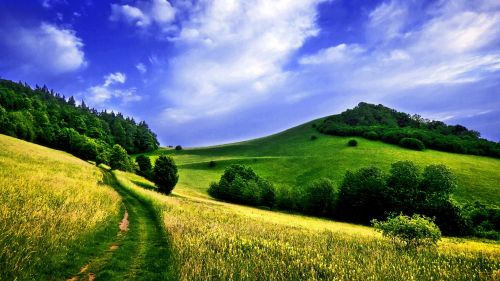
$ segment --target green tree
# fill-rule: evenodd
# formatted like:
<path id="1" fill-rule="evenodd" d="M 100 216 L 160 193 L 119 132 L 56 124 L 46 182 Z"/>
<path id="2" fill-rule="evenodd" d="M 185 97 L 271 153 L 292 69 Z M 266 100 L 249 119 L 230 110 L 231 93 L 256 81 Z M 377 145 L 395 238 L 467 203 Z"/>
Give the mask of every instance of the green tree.
<path id="1" fill-rule="evenodd" d="M 304 208 L 307 213 L 323 216 L 328 216 L 332 214 L 336 203 L 338 193 L 333 184 L 329 179 L 325 178 L 321 178 L 314 181 L 310 184 L 305 187 L 303 200 Z"/>
<path id="2" fill-rule="evenodd" d="M 153 171 L 152 180 L 157 186 L 159 191 L 166 194 L 170 194 L 174 188 L 177 183 L 179 178 L 178 171 L 177 167 L 172 157 L 162 155 L 156 160 L 155 165 Z"/>
<path id="3" fill-rule="evenodd" d="M 109 159 L 111 169 L 116 169 L 126 171 L 130 171 L 131 169 L 131 162 L 127 153 L 125 149 L 120 146 L 119 144 L 115 144 L 111 152 L 110 157 L 110 161 Z"/>
<path id="4" fill-rule="evenodd" d="M 451 194 L 457 187 L 456 179 L 451 170 L 444 165 L 439 164 L 437 165 L 430 165 L 425 168 L 423 175 L 423 179 L 421 183 L 421 189 L 425 195 L 425 200 L 427 204 L 434 205 L 438 205 L 442 202 L 448 200 Z"/>
<path id="5" fill-rule="evenodd" d="M 393 211 L 400 212 L 411 213 L 420 207 L 422 203 L 421 201 L 422 195 L 420 182 L 421 182 L 420 172 L 417 166 L 412 161 L 399 161 L 391 165 L 390 175 L 387 181 L 387 196 L 391 203 L 390 207 Z"/>
<path id="6" fill-rule="evenodd" d="M 151 161 L 149 157 L 143 155 L 139 155 L 135 160 L 139 167 L 139 174 L 144 177 L 148 179 L 150 179 L 152 176 L 152 166 Z"/>

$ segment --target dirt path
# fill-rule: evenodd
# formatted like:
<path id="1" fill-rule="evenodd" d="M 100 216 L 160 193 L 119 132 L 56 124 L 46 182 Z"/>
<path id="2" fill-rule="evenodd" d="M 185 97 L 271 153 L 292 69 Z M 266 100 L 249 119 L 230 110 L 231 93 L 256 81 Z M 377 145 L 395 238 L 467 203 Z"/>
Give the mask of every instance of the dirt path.
<path id="1" fill-rule="evenodd" d="M 119 232 L 114 241 L 111 242 L 108 250 L 84 266 L 80 272 L 68 280 L 145 280 L 171 280 L 167 274 L 168 268 L 168 258 L 170 254 L 168 246 L 168 242 L 157 218 L 150 204 L 144 202 L 133 193 L 119 186 L 113 176 L 106 172 L 107 180 L 122 197 L 126 210 L 123 218 L 119 226 Z"/>

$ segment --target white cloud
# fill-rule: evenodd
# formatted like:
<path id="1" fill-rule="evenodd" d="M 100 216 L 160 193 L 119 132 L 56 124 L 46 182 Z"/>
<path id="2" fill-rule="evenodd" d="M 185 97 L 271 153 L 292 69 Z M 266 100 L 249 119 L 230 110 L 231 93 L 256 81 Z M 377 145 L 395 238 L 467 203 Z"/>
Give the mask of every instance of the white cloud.
<path id="1" fill-rule="evenodd" d="M 349 45 L 343 44 L 339 44 L 339 45 L 320 50 L 320 51 L 313 55 L 302 57 L 299 61 L 299 63 L 304 64 L 318 64 L 335 63 L 339 63 L 349 61 L 355 59 L 365 51 L 365 50 L 356 44 Z"/>
<path id="2" fill-rule="evenodd" d="M 188 50 L 170 61 L 172 76 L 163 92 L 174 105 L 164 111 L 163 117 L 172 121 L 183 122 L 202 117 L 224 114 L 266 99 L 277 93 L 279 88 L 283 86 L 288 76 L 285 66 L 293 54 L 302 46 L 306 39 L 317 34 L 318 30 L 315 24 L 317 4 L 322 1 L 305 1 L 285 0 L 269 1 L 261 0 L 245 1 L 217 0 L 215 1 L 198 3 L 196 7 L 190 7 L 189 19 L 183 23 L 178 36 L 171 39 L 182 49 Z"/>
<path id="3" fill-rule="evenodd" d="M 145 64 L 143 63 L 137 63 L 139 64 L 135 64 L 137 65 L 135 66 L 138 71 L 142 74 L 146 73 L 147 72 L 147 68 Z"/>
<path id="4" fill-rule="evenodd" d="M 97 107 L 102 108 L 112 101 L 121 103 L 122 106 L 131 102 L 143 100 L 141 96 L 137 95 L 135 88 L 130 88 L 126 89 L 120 88 L 115 87 L 120 84 L 124 84 L 126 81 L 126 75 L 120 72 L 115 72 L 104 76 L 103 79 L 104 80 L 102 84 L 94 86 L 88 88 L 86 98 L 90 104 Z"/>
<path id="5" fill-rule="evenodd" d="M 152 0 L 148 1 L 136 1 L 135 5 L 129 5 L 111 4 L 111 12 L 110 21 L 123 21 L 129 24 L 144 28 L 151 26 L 152 24 L 156 24 L 162 28 L 169 27 L 175 18 L 175 10 L 167 0 Z"/>
<path id="6" fill-rule="evenodd" d="M 46 23 L 42 23 L 41 25 L 35 28 L 15 27 L 8 31 L 8 35 L 0 44 L 5 44 L 10 51 L 11 58 L 17 62 L 15 67 L 19 67 L 27 71 L 53 74 L 55 75 L 63 73 L 75 71 L 86 66 L 85 55 L 83 49 L 84 45 L 82 39 L 77 36 L 74 30 Z"/>
<path id="7" fill-rule="evenodd" d="M 105 82 L 104 81 L 104 86 L 107 87 L 113 84 L 118 83 L 122 84 L 125 83 L 126 79 L 126 75 L 124 73 L 118 72 L 114 72 L 116 73 L 111 73 L 105 76 L 104 78 Z"/>
<path id="8" fill-rule="evenodd" d="M 424 12 L 430 17 L 409 29 L 407 22 L 414 22 L 406 11 L 410 9 L 406 2 L 390 1 L 381 4 L 369 14 L 367 30 L 374 33 L 375 29 L 382 34 L 377 41 L 368 41 L 362 45 L 351 44 L 351 45 L 342 44 L 320 50 L 315 54 L 300 58 L 299 62 L 305 66 L 306 75 L 322 77 L 322 81 L 326 81 L 323 91 L 328 91 L 332 88 L 363 93 L 369 92 L 387 95 L 408 89 L 449 84 L 457 84 L 477 82 L 500 69 L 500 51 L 494 42 L 500 42 L 500 14 L 498 10 L 477 9 L 461 1 L 444 1 L 429 7 L 430 12 Z M 304 77 L 303 87 L 307 87 L 313 77 Z"/>

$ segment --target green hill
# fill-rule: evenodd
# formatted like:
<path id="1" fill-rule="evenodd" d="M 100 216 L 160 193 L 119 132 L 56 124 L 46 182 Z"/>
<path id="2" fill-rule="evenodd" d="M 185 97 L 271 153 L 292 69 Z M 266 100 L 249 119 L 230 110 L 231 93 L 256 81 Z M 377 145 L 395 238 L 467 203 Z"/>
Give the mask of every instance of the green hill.
<path id="1" fill-rule="evenodd" d="M 183 150 L 161 149 L 147 155 L 154 157 L 163 154 L 172 155 L 180 167 L 180 181 L 177 188 L 205 196 L 210 182 L 218 180 L 225 167 L 231 164 L 237 163 L 249 165 L 260 175 L 268 179 L 278 186 L 300 187 L 320 177 L 327 177 L 339 185 L 347 170 L 356 170 L 362 167 L 376 166 L 384 170 L 389 170 L 391 164 L 400 160 L 411 160 L 422 168 L 430 164 L 446 164 L 458 178 L 458 188 L 453 195 L 454 199 L 463 203 L 477 200 L 484 203 L 500 207 L 500 160 L 488 157 L 458 154 L 427 149 L 423 151 L 415 151 L 379 141 L 375 141 L 355 136 L 358 142 L 358 147 L 349 147 L 346 142 L 354 137 L 329 136 L 318 133 L 312 124 L 320 124 L 325 119 L 319 119 L 274 135 L 258 139 L 236 143 L 210 147 L 187 149 Z M 216 166 L 212 169 L 208 165 L 210 161 L 216 161 Z M 311 140 L 312 135 L 317 136 L 317 140 Z"/>

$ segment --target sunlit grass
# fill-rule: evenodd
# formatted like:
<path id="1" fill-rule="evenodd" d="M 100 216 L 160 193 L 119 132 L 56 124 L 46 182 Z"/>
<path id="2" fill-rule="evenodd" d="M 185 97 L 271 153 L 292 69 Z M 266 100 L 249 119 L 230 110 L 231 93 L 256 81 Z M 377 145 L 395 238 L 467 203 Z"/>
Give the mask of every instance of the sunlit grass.
<path id="1" fill-rule="evenodd" d="M 452 196 L 461 203 L 478 200 L 491 205 L 500 206 L 500 159 L 485 157 L 449 153 L 431 150 L 415 151 L 377 141 L 372 141 L 361 138 L 355 138 L 358 142 L 358 147 L 347 147 L 347 141 L 352 137 L 342 137 L 322 135 L 315 131 L 309 123 L 279 134 L 255 140 L 220 146 L 190 149 L 179 151 L 171 149 L 161 149 L 150 154 L 153 159 L 162 154 L 172 155 L 180 168 L 180 179 L 179 186 L 187 191 L 205 195 L 210 182 L 219 178 L 224 168 L 231 164 L 237 163 L 251 166 L 258 174 L 278 185 L 287 185 L 295 188 L 303 186 L 320 177 L 325 177 L 330 179 L 338 186 L 341 182 L 347 170 L 355 170 L 368 166 L 376 166 L 388 172 L 391 164 L 399 160 L 412 160 L 422 169 L 429 164 L 446 164 L 458 178 L 458 187 Z M 214 160 L 217 164 L 215 168 L 208 168 L 208 162 Z M 318 135 L 318 140 L 310 141 L 310 135 Z"/>
<path id="2" fill-rule="evenodd" d="M 121 183 L 133 192 L 154 201 L 161 215 L 172 244 L 175 263 L 180 280 L 381 280 L 496 280 L 500 267 L 500 245 L 462 239 L 444 239 L 435 250 L 406 251 L 396 248 L 371 228 L 298 215 L 275 212 L 220 202 L 198 196 L 196 192 L 185 192 L 188 188 L 175 189 L 173 196 L 166 196 L 136 186 L 128 178 L 138 181 L 136 176 L 120 172 L 116 174 Z M 140 185 L 152 185 L 144 179 Z"/>
<path id="3" fill-rule="evenodd" d="M 89 247 L 94 237 L 119 216 L 121 198 L 111 188 L 100 183 L 103 175 L 98 168 L 71 155 L 8 137 L 0 134 L 0 280 L 30 279 L 39 280 L 50 278 L 62 278 L 66 270 L 78 270 L 81 265 L 75 264 L 80 257 L 75 257 L 75 251 Z"/>

